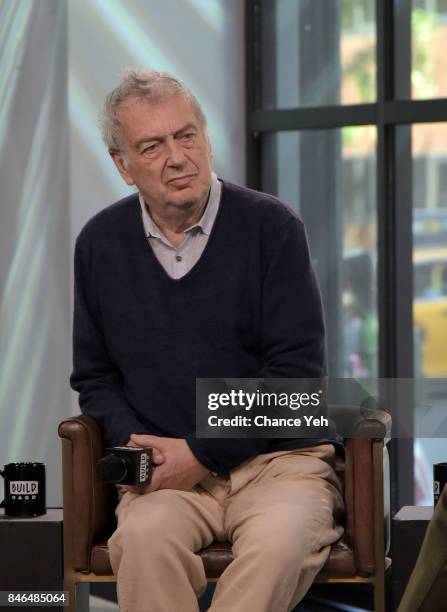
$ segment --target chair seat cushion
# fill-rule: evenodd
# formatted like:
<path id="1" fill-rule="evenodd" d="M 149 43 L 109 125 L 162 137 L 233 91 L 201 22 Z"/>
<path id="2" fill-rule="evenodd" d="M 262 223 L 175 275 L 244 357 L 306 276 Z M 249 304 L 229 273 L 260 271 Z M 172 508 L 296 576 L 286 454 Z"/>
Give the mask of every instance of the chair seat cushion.
<path id="1" fill-rule="evenodd" d="M 353 549 L 349 546 L 344 537 L 332 546 L 328 560 L 318 575 L 316 579 L 324 581 L 326 576 L 336 577 L 352 577 L 356 575 L 356 566 Z M 205 567 L 206 574 L 208 579 L 213 580 L 217 579 L 233 559 L 232 551 L 230 543 L 220 543 L 216 542 L 199 552 Z M 103 542 L 94 546 L 92 550 L 91 561 L 91 571 L 98 575 L 109 575 L 113 573 L 110 564 L 107 542 Z"/>

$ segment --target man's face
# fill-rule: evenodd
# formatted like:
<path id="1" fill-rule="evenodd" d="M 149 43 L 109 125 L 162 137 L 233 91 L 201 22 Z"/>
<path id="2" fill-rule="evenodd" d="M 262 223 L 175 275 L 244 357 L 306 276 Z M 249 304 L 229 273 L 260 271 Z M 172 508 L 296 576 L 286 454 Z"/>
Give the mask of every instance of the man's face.
<path id="1" fill-rule="evenodd" d="M 187 210 L 205 203 L 211 185 L 211 153 L 206 128 L 200 125 L 188 100 L 180 96 L 170 96 L 156 104 L 149 103 L 143 99 L 131 98 L 124 101 L 117 111 L 122 128 L 122 149 L 119 153 L 111 151 L 112 157 L 121 175 L 127 184 L 136 186 L 143 196 L 148 205 L 160 214 L 168 214 L 175 209 Z"/>

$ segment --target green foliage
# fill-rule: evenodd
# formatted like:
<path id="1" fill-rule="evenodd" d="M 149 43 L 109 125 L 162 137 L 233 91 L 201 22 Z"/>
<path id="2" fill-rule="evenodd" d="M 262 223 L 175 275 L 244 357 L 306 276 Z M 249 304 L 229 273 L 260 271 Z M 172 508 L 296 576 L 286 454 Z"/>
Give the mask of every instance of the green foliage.
<path id="1" fill-rule="evenodd" d="M 348 78 L 353 77 L 356 84 L 360 102 L 365 102 L 372 101 L 375 96 L 375 81 L 374 56 L 373 41 L 369 45 L 364 47 L 361 51 L 357 52 L 346 66 L 343 72 L 343 77 Z"/>
<path id="2" fill-rule="evenodd" d="M 420 8 L 412 8 L 412 62 L 411 81 L 413 89 L 413 98 L 430 98 L 437 94 L 434 85 L 434 74 L 433 39 L 437 24 L 437 13 Z M 375 67 L 374 38 L 350 58 L 343 71 L 343 78 L 348 79 L 352 78 L 356 86 L 359 102 L 368 102 L 375 99 L 376 75 Z M 343 143 L 347 145 L 355 141 L 355 131 L 349 130 L 343 130 L 342 135 Z M 347 25 L 352 9 L 345 1 L 342 23 Z"/>
<path id="3" fill-rule="evenodd" d="M 433 58 L 433 37 L 436 26 L 436 14 L 421 8 L 415 8 L 412 12 L 412 65 L 411 80 L 413 88 L 413 97 L 418 98 L 427 98 L 431 97 L 435 94 L 433 74 L 434 63 Z"/>
<path id="4" fill-rule="evenodd" d="M 359 131 L 358 126 L 346 126 L 341 129 L 341 133 L 342 143 L 343 146 L 348 146 L 355 141 L 358 136 Z"/>

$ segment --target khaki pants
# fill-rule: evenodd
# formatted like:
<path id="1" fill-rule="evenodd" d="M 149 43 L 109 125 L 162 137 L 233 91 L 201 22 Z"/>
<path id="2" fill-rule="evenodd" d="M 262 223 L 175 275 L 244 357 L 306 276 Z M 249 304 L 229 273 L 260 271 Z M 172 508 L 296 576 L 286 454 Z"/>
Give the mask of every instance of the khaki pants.
<path id="1" fill-rule="evenodd" d="M 228 478 L 208 474 L 192 491 L 160 490 L 144 495 L 124 492 L 116 511 L 119 526 L 108 542 L 112 567 L 117 579 L 118 600 L 121 612 L 199 612 L 197 597 L 204 592 L 207 583 L 201 558 L 196 553 L 216 540 L 232 542 L 234 561 L 226 568 L 217 583 L 210 612 L 288 612 L 304 597 L 314 578 L 327 559 L 331 545 L 343 534 L 343 528 L 334 522 L 334 513 L 338 515 L 343 507 L 340 483 L 331 465 L 334 454 L 333 445 L 321 445 L 308 448 L 259 455 L 244 462 L 230 473 Z"/>

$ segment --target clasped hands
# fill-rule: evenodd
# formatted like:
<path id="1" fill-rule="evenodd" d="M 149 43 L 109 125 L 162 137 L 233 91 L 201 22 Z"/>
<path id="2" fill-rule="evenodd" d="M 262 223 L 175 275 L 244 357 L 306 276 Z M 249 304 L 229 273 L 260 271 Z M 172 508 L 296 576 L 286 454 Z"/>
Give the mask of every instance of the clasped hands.
<path id="1" fill-rule="evenodd" d="M 132 434 L 126 446 L 141 447 L 151 447 L 153 451 L 153 463 L 155 468 L 152 473 L 151 484 L 140 486 L 123 485 L 128 491 L 139 494 L 143 494 L 162 489 L 190 490 L 210 471 L 197 460 L 188 445 L 185 439 L 172 438 L 143 434 Z"/>

